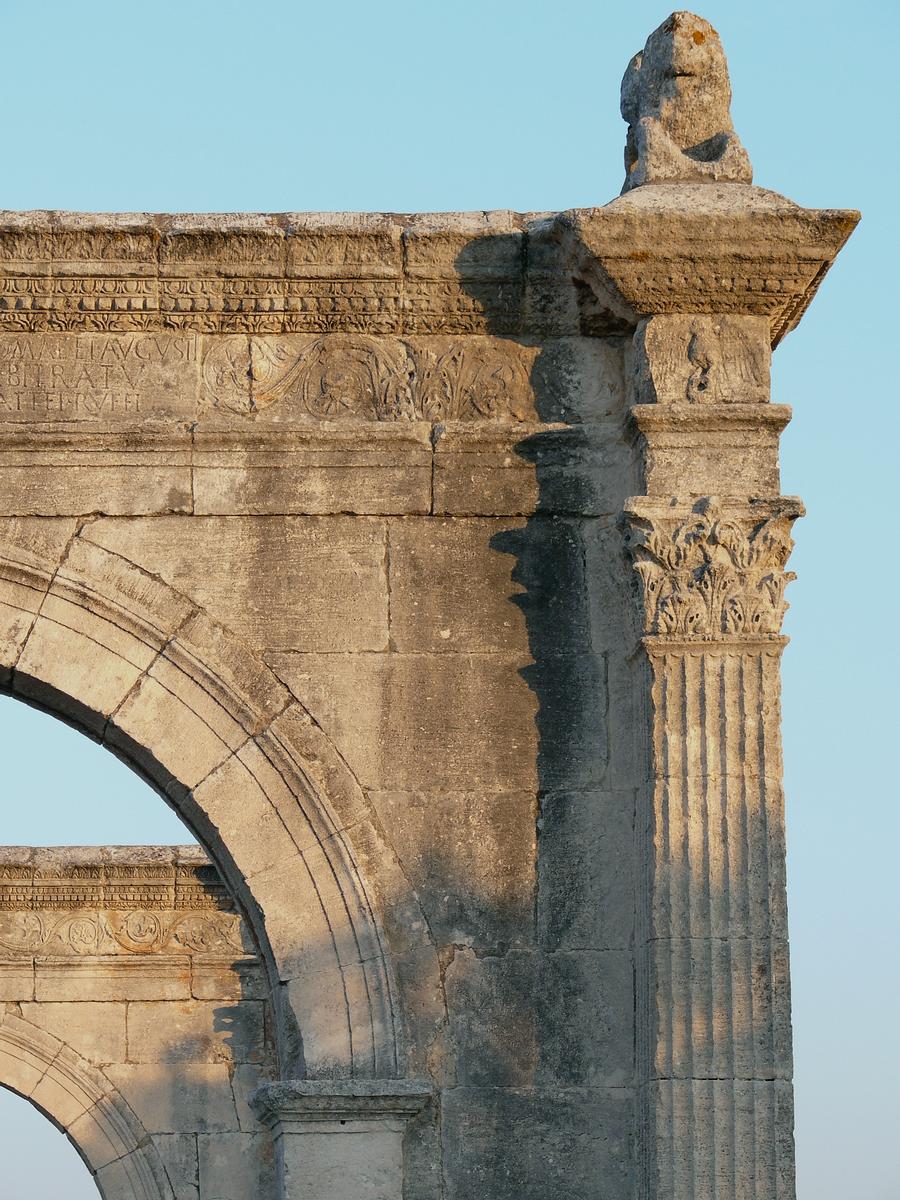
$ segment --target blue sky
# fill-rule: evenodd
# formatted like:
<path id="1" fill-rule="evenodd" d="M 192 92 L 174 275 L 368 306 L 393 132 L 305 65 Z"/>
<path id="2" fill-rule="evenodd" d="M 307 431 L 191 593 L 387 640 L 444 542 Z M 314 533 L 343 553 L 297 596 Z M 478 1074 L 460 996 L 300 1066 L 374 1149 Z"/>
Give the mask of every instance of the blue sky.
<path id="1" fill-rule="evenodd" d="M 896 875 L 900 798 L 892 751 L 898 738 L 897 651 L 892 628 L 899 581 L 896 550 L 897 345 L 897 5 L 877 0 L 729 3 L 711 0 L 700 11 L 721 31 L 732 72 L 734 122 L 752 158 L 757 182 L 811 206 L 861 208 L 865 216 L 801 325 L 775 355 L 773 399 L 794 405 L 795 419 L 783 437 L 783 491 L 803 495 L 809 515 L 797 524 L 784 676 L 784 716 L 797 1091 L 799 1200 L 895 1200 L 900 1193 L 896 1148 L 896 998 L 900 991 Z M 548 210 L 605 203 L 621 188 L 624 127 L 618 115 L 618 84 L 628 59 L 670 10 L 658 4 L 568 0 L 454 0 L 454 4 L 158 0 L 153 5 L 89 0 L 1 2 L 5 40 L 2 205 L 97 210 L 414 210 L 502 208 Z M 52 720 L 5 699 L 0 702 L 0 740 L 8 802 L 0 808 L 0 842 L 169 841 L 183 836 L 163 804 L 112 757 Z M 62 1138 L 21 1102 L 0 1094 L 0 1148 L 8 1200 L 97 1197 L 85 1172 L 36 1141 L 44 1128 L 62 1148 Z M 16 1163 L 19 1150 L 45 1165 L 43 1181 Z"/>

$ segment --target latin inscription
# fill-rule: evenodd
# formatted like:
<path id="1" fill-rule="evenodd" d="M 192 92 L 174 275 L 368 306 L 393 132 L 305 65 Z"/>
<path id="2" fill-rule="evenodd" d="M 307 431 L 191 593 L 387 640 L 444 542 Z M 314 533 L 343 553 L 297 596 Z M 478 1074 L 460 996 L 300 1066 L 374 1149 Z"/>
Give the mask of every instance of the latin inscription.
<path id="1" fill-rule="evenodd" d="M 85 421 L 142 416 L 192 415 L 195 407 L 197 346 L 195 337 L 157 333 L 117 334 L 45 334 L 0 335 L 0 421 Z"/>

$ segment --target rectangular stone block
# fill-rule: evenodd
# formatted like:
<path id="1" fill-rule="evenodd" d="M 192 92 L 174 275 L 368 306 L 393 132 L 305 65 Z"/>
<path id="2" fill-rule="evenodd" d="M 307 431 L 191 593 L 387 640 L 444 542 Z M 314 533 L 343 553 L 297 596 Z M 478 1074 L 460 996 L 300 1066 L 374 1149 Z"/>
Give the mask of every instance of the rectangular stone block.
<path id="1" fill-rule="evenodd" d="M 206 956 L 193 956 L 191 962 L 192 967 L 191 988 L 192 996 L 199 1000 L 265 1000 L 269 994 L 263 967 L 256 961 L 234 961 L 230 959 L 215 960 Z"/>
<path id="2" fill-rule="evenodd" d="M 790 409 L 785 406 L 761 404 L 757 405 L 679 406 L 678 410 L 655 405 L 640 405 L 631 410 L 633 419 L 642 433 L 645 446 L 645 477 L 647 494 L 661 496 L 719 495 L 736 497 L 778 495 L 780 491 L 778 448 L 780 434 L 790 419 Z"/>
<path id="3" fill-rule="evenodd" d="M 335 742 L 364 786 L 402 790 L 533 791 L 537 789 L 535 716 L 538 701 L 522 676 L 523 658 L 515 656 L 442 655 L 438 656 L 369 654 L 363 655 L 275 655 L 270 659 L 275 670 Z"/>
<path id="4" fill-rule="evenodd" d="M 538 1200 L 599 1195 L 605 1200 L 632 1200 L 634 1193 L 634 1100 L 629 1089 L 575 1088 L 487 1088 L 457 1087 L 442 1093 L 441 1103 L 446 1195 L 449 1200 Z"/>
<path id="5" fill-rule="evenodd" d="M 230 1081 L 229 1067 L 223 1064 L 182 1063 L 174 1073 L 168 1063 L 110 1065 L 105 1072 L 150 1133 L 178 1133 L 189 1128 L 199 1133 L 238 1132 L 239 1126 Z"/>
<path id="6" fill-rule="evenodd" d="M 536 796 L 525 792 L 507 794 L 374 792 L 369 795 L 388 840 L 393 847 L 425 913 L 431 935 L 437 945 L 466 944 L 488 953 L 510 945 L 531 946 L 534 937 Z"/>
<path id="7" fill-rule="evenodd" d="M 0 333 L 0 423 L 76 423 L 90 428 L 152 419 L 189 421 L 196 416 L 198 397 L 198 336 L 157 332 L 97 334 L 98 333 Z"/>
<path id="8" fill-rule="evenodd" d="M 174 1200 L 200 1200 L 197 1137 L 192 1134 L 157 1134 L 153 1139 L 174 1192 Z"/>
<path id="9" fill-rule="evenodd" d="M 391 643 L 396 650 L 434 653 L 489 650 L 522 650 L 527 647 L 526 623 L 519 604 L 523 589 L 516 579 L 518 560 L 515 548 L 528 538 L 522 521 L 436 518 L 408 518 L 388 521 L 391 606 Z"/>
<path id="10" fill-rule="evenodd" d="M 199 1134 L 197 1141 L 199 1169 L 200 1193 L 202 1197 L 214 1197 L 218 1200 L 245 1200 L 249 1197 L 262 1197 L 275 1196 L 275 1160 L 273 1144 L 268 1134 L 235 1133 Z"/>
<path id="11" fill-rule="evenodd" d="M 259 1002 L 246 1000 L 229 1004 L 193 1000 L 185 1002 L 136 1002 L 128 1005 L 127 1022 L 127 1061 L 137 1063 L 261 1062 L 265 1053 L 263 1005 Z"/>
<path id="12" fill-rule="evenodd" d="M 539 512 L 603 517 L 619 511 L 623 497 L 640 490 L 636 461 L 622 431 L 622 421 L 612 425 L 558 426 L 539 425 L 495 426 L 447 422 L 435 444 L 434 477 L 434 513 L 458 515 L 529 515 Z"/>
<path id="13" fill-rule="evenodd" d="M 537 931 L 540 942 L 549 950 L 592 947 L 599 949 L 624 949 L 630 947 L 634 935 L 635 871 L 634 827 L 636 798 L 631 790 L 612 792 L 588 790 L 551 793 L 541 798 L 538 841 Z"/>
<path id="14" fill-rule="evenodd" d="M 35 1001 L 40 1002 L 159 1000 L 186 1000 L 190 998 L 190 959 L 155 955 L 145 958 L 120 956 L 63 959 L 39 958 L 35 959 Z"/>
<path id="15" fill-rule="evenodd" d="M 191 511 L 191 434 L 177 429 L 163 432 L 147 431 L 123 433 L 62 429 L 52 431 L 5 427 L 0 423 L 0 507 L 7 513 L 44 516 L 91 514 L 97 512 L 118 515 Z"/>
<path id="16" fill-rule="evenodd" d="M 460 1086 L 509 1087 L 537 1085 L 625 1087 L 633 1083 L 633 963 L 630 951 L 577 951 L 554 953 L 511 951 L 501 957 L 483 956 L 458 948 L 444 974 L 450 1023 L 445 1045 L 444 1076 Z"/>
<path id="17" fill-rule="evenodd" d="M 7 960 L 0 958 L 0 1002 L 13 1002 L 28 1001 L 33 999 L 35 986 L 34 965 L 32 958 Z"/>
<path id="18" fill-rule="evenodd" d="M 523 791 L 603 785 L 607 765 L 605 664 L 586 653 L 576 657 L 549 655 L 537 662 L 506 654 L 474 655 L 272 655 L 272 667 L 334 741 L 364 786 L 381 789 L 419 791 Z"/>
<path id="19" fill-rule="evenodd" d="M 88 532 L 90 539 L 134 561 L 192 598 L 225 626 L 259 646 L 326 652 L 387 649 L 386 537 L 383 522 L 366 518 L 328 517 L 199 517 L 95 522 Z M 259 589 L 262 575 L 266 582 L 263 595 Z"/>
<path id="20" fill-rule="evenodd" d="M 428 423 L 367 423 L 363 436 L 357 423 L 336 429 L 314 426 L 289 432 L 277 429 L 248 433 L 246 429 L 216 431 L 201 426 L 194 432 L 194 511 L 199 514 L 301 514 L 356 513 L 361 514 L 428 513 L 431 509 L 432 483 L 432 450 Z"/>
<path id="21" fill-rule="evenodd" d="M 125 1061 L 127 1057 L 126 1044 L 126 1004 L 99 1001 L 95 1003 L 75 1002 L 47 1002 L 22 1004 L 22 1016 L 70 1046 L 74 1051 L 95 1065 Z"/>

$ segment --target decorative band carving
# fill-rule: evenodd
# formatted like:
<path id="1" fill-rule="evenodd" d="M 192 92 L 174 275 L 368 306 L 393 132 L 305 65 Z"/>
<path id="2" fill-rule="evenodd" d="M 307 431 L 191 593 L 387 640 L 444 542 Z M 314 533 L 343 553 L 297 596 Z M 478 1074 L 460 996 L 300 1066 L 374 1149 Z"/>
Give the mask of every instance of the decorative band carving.
<path id="1" fill-rule="evenodd" d="M 240 917 L 235 913 L 185 912 L 165 912 L 135 909 L 124 912 L 81 910 L 58 912 L 13 911 L 0 913 L 0 956 L 7 958 L 39 956 L 63 957 L 164 954 L 190 955 L 205 954 L 242 956 L 251 952 L 245 944 Z"/>
<path id="2" fill-rule="evenodd" d="M 241 919 L 213 865 L 192 851 L 187 861 L 147 847 L 136 852 L 133 860 L 90 858 L 64 851 L 18 851 L 9 847 L 0 860 L 0 957 L 195 954 L 241 956 L 254 953 Z"/>
<path id="3" fill-rule="evenodd" d="M 425 345 L 400 340 L 348 335 L 315 339 L 286 337 L 270 339 L 235 336 L 212 340 L 202 363 L 205 395 L 215 409 L 244 414 L 260 411 L 281 400 L 289 400 L 294 410 L 308 416 L 330 419 L 351 416 L 369 420 L 422 419 L 432 421 L 494 419 L 520 421 L 528 419 L 534 407 L 529 371 L 537 350 L 493 339 L 489 341 Z"/>

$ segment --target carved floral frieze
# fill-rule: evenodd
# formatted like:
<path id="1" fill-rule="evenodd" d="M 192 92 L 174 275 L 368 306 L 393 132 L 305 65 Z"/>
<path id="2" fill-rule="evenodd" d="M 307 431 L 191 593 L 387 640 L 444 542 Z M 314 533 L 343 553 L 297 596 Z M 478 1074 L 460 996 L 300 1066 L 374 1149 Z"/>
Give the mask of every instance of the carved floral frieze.
<path id="1" fill-rule="evenodd" d="M 13 911 L 0 913 L 0 954 L 6 957 L 37 956 L 85 956 L 135 954 L 244 954 L 240 916 L 235 913 L 201 911 L 185 912 L 164 912 L 136 909 L 128 911 L 95 911 L 80 909 L 73 911 Z"/>
<path id="2" fill-rule="evenodd" d="M 786 501 L 767 506 L 766 514 L 725 513 L 713 499 L 700 502 L 691 513 L 674 516 L 654 514 L 632 508 L 628 513 L 631 524 L 630 547 L 641 588 L 641 621 L 646 634 L 705 640 L 779 635 L 786 608 L 785 588 L 795 575 L 785 569 L 793 544 L 791 536 L 792 521 L 803 512 L 798 501 Z"/>
<path id="3" fill-rule="evenodd" d="M 534 349 L 496 339 L 469 339 L 464 343 L 445 338 L 429 343 L 351 335 L 320 337 L 249 338 L 241 335 L 212 339 L 203 358 L 202 372 L 206 399 L 214 409 L 244 415 L 264 410 L 279 402 L 291 407 L 292 412 L 319 419 L 350 417 L 366 420 L 493 420 L 520 421 L 529 419 L 534 411 L 530 372 Z"/>
<path id="4" fill-rule="evenodd" d="M 140 848 L 131 862 L 120 857 L 108 862 L 101 850 L 97 857 L 38 850 L 19 853 L 8 847 L 0 860 L 0 958 L 172 954 L 246 955 L 249 945 L 242 920 L 214 867 L 192 852 L 189 861 L 167 854 L 165 848 Z"/>

